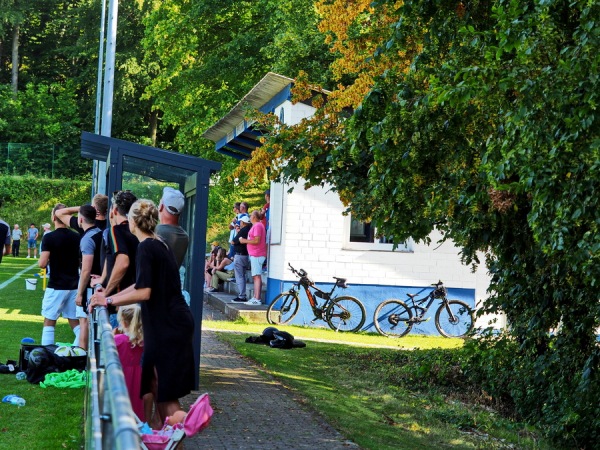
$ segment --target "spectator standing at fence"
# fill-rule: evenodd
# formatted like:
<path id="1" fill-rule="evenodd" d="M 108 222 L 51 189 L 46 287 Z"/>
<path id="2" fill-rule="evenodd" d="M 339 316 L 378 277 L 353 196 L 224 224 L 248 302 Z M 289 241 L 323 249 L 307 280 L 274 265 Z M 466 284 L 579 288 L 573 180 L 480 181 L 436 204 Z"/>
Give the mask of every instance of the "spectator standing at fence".
<path id="1" fill-rule="evenodd" d="M 115 294 L 130 286 L 135 282 L 136 272 L 135 262 L 138 244 L 137 238 L 130 232 L 128 216 L 131 206 L 137 199 L 131 191 L 118 191 L 113 194 L 109 215 L 110 219 L 110 226 L 106 231 L 106 238 L 103 246 L 105 254 L 102 276 L 98 277 L 92 277 L 92 287 L 96 287 L 107 295 Z M 117 328 L 116 309 L 111 305 L 108 309 L 113 328 Z"/>
<path id="2" fill-rule="evenodd" d="M 101 230 L 105 230 L 108 226 L 108 222 L 107 217 L 109 200 L 107 195 L 101 194 L 96 194 L 92 200 L 92 206 L 94 206 L 96 213 L 95 225 Z"/>
<path id="3" fill-rule="evenodd" d="M 36 228 L 34 223 L 31 223 L 27 232 L 28 246 L 28 253 L 27 258 L 31 258 L 31 252 L 33 249 L 33 257 L 37 259 L 37 239 L 40 231 Z"/>
<path id="4" fill-rule="evenodd" d="M 42 241 L 42 251 L 37 265 L 41 268 L 46 268 L 50 262 L 52 269 L 50 273 L 48 285 L 43 297 L 41 314 L 44 318 L 44 324 L 42 334 L 42 345 L 55 344 L 55 323 L 61 314 L 67 319 L 75 335 L 74 345 L 78 345 L 80 329 L 75 303 L 79 278 L 79 250 L 80 236 L 71 230 L 57 218 L 56 211 L 66 206 L 59 203 L 52 209 L 52 220 L 55 226 L 55 230 L 45 235 Z"/>
<path id="5" fill-rule="evenodd" d="M 140 242 L 137 252 L 136 263 L 136 279 L 135 284 L 116 294 L 107 297 L 103 292 L 93 294 L 90 307 L 111 305 L 120 306 L 140 302 L 144 337 L 144 352 L 142 366 L 142 383 L 141 394 L 153 393 L 157 403 L 158 420 L 146 417 L 149 424 L 154 427 L 161 427 L 166 417 L 182 410 L 179 399 L 194 390 L 195 368 L 192 341 L 194 322 L 192 314 L 183 297 L 177 264 L 174 255 L 163 241 L 156 236 L 155 229 L 158 222 L 158 210 L 151 200 L 139 200 L 131 206 L 129 228 Z"/>
<path id="6" fill-rule="evenodd" d="M 171 187 L 165 187 L 158 207 L 160 224 L 156 228 L 156 234 L 162 238 L 173 252 L 179 268 L 183 263 L 183 261 L 189 245 L 189 238 L 188 234 L 179 224 L 179 218 L 185 206 L 185 198 L 181 192 Z"/>
<path id="7" fill-rule="evenodd" d="M 18 257 L 20 252 L 20 245 L 23 234 L 18 224 L 15 224 L 13 229 L 12 232 L 12 256 L 14 257 Z"/>
<path id="8" fill-rule="evenodd" d="M 51 226 L 49 223 L 46 223 L 42 225 L 43 232 L 42 235 L 42 239 L 40 242 L 39 249 L 41 255 L 42 249 L 42 244 L 43 238 L 46 234 L 51 232 L 52 231 Z"/>
<path id="9" fill-rule="evenodd" d="M 251 224 L 250 218 L 247 214 L 243 214 L 239 217 L 240 229 L 239 231 L 231 242 L 234 246 L 235 253 L 234 262 L 234 269 L 236 284 L 239 292 L 237 297 L 232 300 L 235 302 L 247 302 L 246 294 L 245 290 L 246 286 L 245 272 L 249 264 L 247 245 L 241 241 L 246 239 L 250 230 Z"/>
<path id="10" fill-rule="evenodd" d="M 142 368 L 141 363 L 143 351 L 143 344 L 144 340 L 140 305 L 136 304 L 121 306 L 118 311 L 117 317 L 121 333 L 115 334 L 115 342 L 118 352 L 133 411 L 142 422 L 146 422 L 146 417 L 144 409 L 144 402 L 140 394 L 141 390 Z"/>
<path id="11" fill-rule="evenodd" d="M 262 285 L 262 268 L 267 256 L 266 231 L 264 226 L 261 221 L 261 212 L 255 209 L 251 214 L 250 218 L 252 226 L 248 233 L 247 238 L 240 238 L 240 242 L 246 244 L 251 266 L 251 274 L 253 278 L 254 297 L 246 302 L 247 304 L 254 305 L 258 305 L 262 303 L 261 297 Z"/>
<path id="12" fill-rule="evenodd" d="M 90 205 L 83 205 L 78 208 L 77 225 L 77 229 L 81 229 L 84 231 L 80 241 L 80 251 L 81 261 L 80 274 L 76 299 L 77 312 L 80 328 L 79 346 L 87 350 L 88 346 L 88 335 L 89 327 L 87 313 L 87 302 L 92 293 L 89 287 L 91 275 L 100 273 L 100 256 L 102 241 L 102 232 L 96 225 L 96 209 Z M 61 216 L 58 211 L 57 216 Z M 70 218 L 67 222 L 71 223 Z"/>
<path id="13" fill-rule="evenodd" d="M 108 205 L 108 199 L 107 195 L 97 194 L 92 199 L 92 206 L 94 209 L 94 221 L 92 225 L 96 226 L 101 231 L 107 228 L 107 223 L 106 216 Z M 65 208 L 57 213 L 62 222 L 83 236 L 85 230 L 80 225 L 77 215 L 80 210 L 80 206 L 74 206 Z"/>

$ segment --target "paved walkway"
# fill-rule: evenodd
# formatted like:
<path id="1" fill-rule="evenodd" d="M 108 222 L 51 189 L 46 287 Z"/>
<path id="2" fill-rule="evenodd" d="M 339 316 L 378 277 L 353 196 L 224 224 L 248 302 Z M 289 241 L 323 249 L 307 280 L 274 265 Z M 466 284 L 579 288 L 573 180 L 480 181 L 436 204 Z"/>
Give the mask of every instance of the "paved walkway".
<path id="1" fill-rule="evenodd" d="M 284 449 L 288 450 L 305 449 L 359 449 L 354 443 L 348 441 L 316 414 L 307 409 L 294 399 L 293 395 L 277 381 L 259 372 L 253 363 L 245 359 L 228 345 L 218 340 L 213 331 L 202 331 L 202 340 L 200 376 L 200 390 L 183 399 L 183 405 L 185 409 L 203 392 L 209 392 L 214 413 L 211 423 L 206 429 L 194 436 L 184 440 L 185 449 L 208 449 L 212 450 L 231 449 Z M 216 320 L 223 318 L 221 313 L 204 304 L 204 316 Z"/>

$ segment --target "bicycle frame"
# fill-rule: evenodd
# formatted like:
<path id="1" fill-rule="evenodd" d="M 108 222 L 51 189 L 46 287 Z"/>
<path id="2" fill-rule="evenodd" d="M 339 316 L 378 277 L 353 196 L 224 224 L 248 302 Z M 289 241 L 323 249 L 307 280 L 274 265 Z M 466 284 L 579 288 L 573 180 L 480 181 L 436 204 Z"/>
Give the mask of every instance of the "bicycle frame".
<path id="1" fill-rule="evenodd" d="M 296 270 L 289 263 L 289 269 L 300 279 L 295 282 L 290 290 L 280 293 L 267 308 L 267 321 L 272 324 L 288 324 L 295 316 L 299 310 L 301 300 L 299 293 L 301 287 L 304 291 L 315 318 L 310 322 L 313 323 L 317 320 L 324 320 L 330 328 L 336 331 L 345 331 L 356 332 L 362 327 L 366 318 L 366 312 L 363 304 L 355 297 L 345 295 L 337 296 L 334 293 L 337 287 L 346 288 L 346 279 L 334 277 L 336 281 L 330 291 L 318 288 L 303 269 Z M 319 305 L 319 298 L 325 300 Z"/>
<path id="2" fill-rule="evenodd" d="M 412 303 L 411 307 L 415 312 L 415 316 L 410 320 L 415 323 L 422 322 L 425 316 L 435 300 L 439 299 L 443 303 L 447 302 L 447 292 L 441 281 L 436 284 L 431 285 L 436 287 L 435 289 L 421 299 L 415 299 L 417 294 L 407 294 Z M 429 300 L 426 306 L 420 306 L 428 300 Z"/>
<path id="3" fill-rule="evenodd" d="M 323 313 L 330 304 L 334 292 L 338 286 L 337 282 L 334 284 L 331 291 L 327 292 L 319 288 L 309 279 L 304 271 L 301 272 L 297 271 L 290 265 L 290 269 L 301 278 L 293 285 L 290 291 L 297 292 L 302 288 L 306 294 L 308 300 L 316 319 L 323 320 Z M 315 297 L 319 297 L 325 300 L 322 305 L 318 305 L 318 302 Z"/>
<path id="4" fill-rule="evenodd" d="M 425 317 L 435 300 L 439 300 L 440 304 L 435 314 L 435 325 L 440 334 L 445 337 L 464 337 L 472 330 L 474 322 L 473 312 L 469 305 L 463 301 L 454 299 L 448 299 L 448 292 L 440 280 L 437 284 L 431 284 L 436 288 L 421 298 L 417 298 L 418 294 L 408 294 L 405 301 L 393 298 L 385 300 L 378 305 L 374 313 L 374 326 L 380 334 L 392 337 L 401 337 L 410 332 L 413 326 L 429 320 Z"/>
<path id="5" fill-rule="evenodd" d="M 427 313 L 429 309 L 436 299 L 435 298 L 432 292 L 426 296 L 421 299 L 416 300 L 410 296 L 412 303 L 412 308 L 415 312 L 415 316 L 413 319 L 414 321 L 418 321 L 422 320 Z M 420 306 L 427 301 L 428 299 L 429 301 L 426 306 Z"/>

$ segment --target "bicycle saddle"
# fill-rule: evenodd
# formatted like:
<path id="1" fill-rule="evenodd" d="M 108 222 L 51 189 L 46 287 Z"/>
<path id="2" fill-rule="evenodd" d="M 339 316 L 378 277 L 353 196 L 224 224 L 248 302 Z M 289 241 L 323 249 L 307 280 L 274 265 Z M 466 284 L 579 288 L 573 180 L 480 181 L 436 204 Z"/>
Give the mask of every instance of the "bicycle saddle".
<path id="1" fill-rule="evenodd" d="M 338 287 L 345 288 L 347 287 L 346 281 L 348 280 L 344 278 L 333 277 L 335 280 L 336 278 L 336 284 Z"/>

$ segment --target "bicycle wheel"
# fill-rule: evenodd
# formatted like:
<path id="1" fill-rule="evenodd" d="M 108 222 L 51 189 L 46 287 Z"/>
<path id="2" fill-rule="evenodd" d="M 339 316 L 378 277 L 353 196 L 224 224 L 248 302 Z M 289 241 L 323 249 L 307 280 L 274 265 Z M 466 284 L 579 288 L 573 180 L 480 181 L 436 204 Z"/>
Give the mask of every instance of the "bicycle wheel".
<path id="1" fill-rule="evenodd" d="M 440 334 L 445 337 L 450 337 L 461 338 L 468 334 L 472 329 L 474 325 L 473 313 L 470 307 L 465 302 L 458 300 L 449 300 L 446 304 L 442 303 L 436 313 L 435 320 L 435 324 Z"/>
<path id="2" fill-rule="evenodd" d="M 328 324 L 330 328 L 336 331 L 353 332 L 358 332 L 366 320 L 366 312 L 362 303 L 356 298 L 348 296 L 341 296 L 333 299 L 325 312 L 325 320 Z"/>
<path id="3" fill-rule="evenodd" d="M 382 335 L 390 337 L 400 337 L 404 336 L 410 332 L 412 328 L 412 323 L 410 320 L 413 315 L 411 309 L 403 301 L 395 299 L 389 299 L 379 304 L 374 313 L 374 325 L 378 332 Z"/>
<path id="4" fill-rule="evenodd" d="M 298 311 L 299 307 L 299 298 L 295 292 L 285 292 L 278 295 L 270 305 L 267 311 L 267 320 L 269 324 L 282 325 L 289 323 L 294 318 Z"/>

